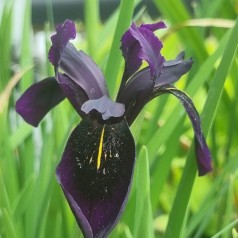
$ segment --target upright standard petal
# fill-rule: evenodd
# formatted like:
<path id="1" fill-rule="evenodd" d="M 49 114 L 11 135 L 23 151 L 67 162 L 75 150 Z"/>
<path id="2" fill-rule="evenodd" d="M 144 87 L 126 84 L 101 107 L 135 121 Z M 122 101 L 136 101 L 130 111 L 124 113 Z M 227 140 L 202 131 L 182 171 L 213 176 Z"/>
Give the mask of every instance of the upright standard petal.
<path id="1" fill-rule="evenodd" d="M 138 70 L 142 63 L 142 60 L 146 60 L 150 67 L 152 77 L 158 76 L 164 60 L 163 56 L 161 56 L 160 51 L 162 47 L 161 41 L 154 35 L 153 31 L 158 29 L 165 28 L 165 24 L 162 22 L 152 24 L 145 24 L 138 27 L 133 23 L 129 29 L 122 37 L 121 43 L 121 48 L 123 56 L 125 60 L 126 65 L 125 70 L 127 74 L 127 79 Z"/>
<path id="2" fill-rule="evenodd" d="M 85 115 L 85 114 L 81 109 L 82 105 L 88 100 L 88 97 L 85 91 L 77 84 L 70 78 L 66 75 L 64 74 L 58 73 L 58 77 L 57 77 L 59 85 L 62 91 L 67 98 L 70 102 L 74 108 L 83 119 Z"/>
<path id="3" fill-rule="evenodd" d="M 55 79 L 51 77 L 52 78 L 47 78 L 33 85 L 27 89 L 21 97 L 17 100 L 16 105 L 16 111 L 23 117 L 25 121 L 32 125 L 36 127 L 46 114 L 55 106 L 62 101 L 65 97 L 59 85 Z"/>
<path id="4" fill-rule="evenodd" d="M 162 64 L 164 65 L 159 76 L 157 77 L 155 81 L 152 80 L 150 71 L 150 67 L 147 67 L 139 71 L 132 76 L 120 92 L 118 96 L 117 101 L 125 104 L 126 112 L 125 112 L 127 120 L 128 120 L 128 124 L 131 124 L 137 116 L 146 103 L 156 96 L 162 93 L 159 88 L 166 85 L 169 85 L 179 80 L 181 76 L 188 72 L 191 67 L 193 62 L 192 59 L 184 60 L 184 53 L 182 52 L 177 56 L 175 60 L 166 61 Z M 158 93 L 155 95 L 155 91 Z"/>
<path id="5" fill-rule="evenodd" d="M 60 67 L 64 72 L 66 74 L 77 84 L 82 88 L 83 88 L 86 93 L 90 99 L 98 99 L 104 95 L 108 96 L 108 92 L 105 80 L 103 75 L 100 69 L 90 57 L 82 51 L 77 51 L 75 47 L 70 43 L 68 43 L 61 55 Z"/>
<path id="6" fill-rule="evenodd" d="M 61 185 L 67 199 L 80 227 L 87 238 L 104 238 L 110 232 L 118 220 L 123 210 L 128 197 L 128 193 L 130 189 L 135 159 L 135 146 L 134 141 L 127 124 L 124 120 L 116 124 L 101 124 L 95 121 L 84 119 L 75 129 L 72 133 L 68 141 L 61 161 L 57 168 L 57 174 L 58 180 Z"/>
<path id="7" fill-rule="evenodd" d="M 192 123 L 195 134 L 195 145 L 197 162 L 198 168 L 199 176 L 205 175 L 207 173 L 212 170 L 211 161 L 211 156 L 207 145 L 201 130 L 201 124 L 199 116 L 197 111 L 191 99 L 183 92 L 174 88 L 164 88 L 159 91 L 166 93 L 168 93 L 172 94 L 178 98 L 184 107 Z"/>
<path id="8" fill-rule="evenodd" d="M 56 78 L 58 81 L 58 68 L 60 67 L 64 72 L 67 75 L 80 87 L 85 91 L 89 99 L 98 99 L 104 95 L 108 95 L 108 91 L 106 87 L 105 80 L 101 71 L 91 58 L 81 51 L 77 51 L 75 47 L 68 41 L 76 37 L 76 31 L 74 23 L 70 20 L 66 20 L 63 24 L 58 25 L 56 29 L 56 34 L 51 37 L 52 45 L 49 51 L 49 61 L 54 65 L 56 74 Z"/>
<path id="9" fill-rule="evenodd" d="M 75 27 L 74 22 L 70 20 L 66 20 L 63 24 L 58 25 L 56 28 L 56 34 L 51 37 L 52 45 L 49 51 L 49 61 L 55 66 L 53 67 L 58 67 L 61 57 L 61 55 L 63 51 L 70 39 L 74 39 L 76 36 L 76 31 Z"/>

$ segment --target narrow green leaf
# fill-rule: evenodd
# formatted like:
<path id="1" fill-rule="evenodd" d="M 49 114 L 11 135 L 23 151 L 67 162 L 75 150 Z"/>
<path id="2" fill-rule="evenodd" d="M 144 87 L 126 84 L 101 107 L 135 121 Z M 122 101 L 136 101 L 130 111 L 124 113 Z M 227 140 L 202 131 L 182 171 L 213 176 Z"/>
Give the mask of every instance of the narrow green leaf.
<path id="1" fill-rule="evenodd" d="M 238 238 L 238 233 L 236 229 L 234 227 L 232 230 L 232 237 L 234 238 Z"/>
<path id="2" fill-rule="evenodd" d="M 61 238 L 62 237 L 62 233 L 61 229 L 58 228 L 61 228 L 63 224 L 62 221 L 62 215 L 61 213 L 57 213 L 56 218 L 54 230 L 53 230 L 55 235 L 57 238 Z"/>
<path id="3" fill-rule="evenodd" d="M 232 30 L 225 49 L 221 62 L 216 72 L 213 80 L 211 84 L 207 99 L 202 115 L 202 120 L 203 130 L 205 137 L 207 136 L 211 127 L 219 102 L 223 89 L 226 78 L 235 53 L 237 48 L 238 42 L 238 17 L 234 27 Z M 172 238 L 176 234 L 179 238 L 181 234 L 181 229 L 183 225 L 185 216 L 186 210 L 188 206 L 189 200 L 193 185 L 197 170 L 194 157 L 194 153 L 191 149 L 186 162 L 186 163 L 182 177 L 179 185 L 170 215 L 168 224 L 167 229 L 165 234 L 165 238 Z"/>
<path id="4" fill-rule="evenodd" d="M 120 11 L 118 20 L 111 49 L 109 56 L 107 65 L 105 73 L 106 81 L 107 79 L 107 84 L 113 98 L 116 94 L 116 86 L 120 68 L 122 64 L 122 55 L 120 49 L 120 41 L 123 34 L 128 28 L 130 24 L 132 17 L 134 9 L 134 0 L 129 1 L 125 0 L 122 0 L 121 3 L 120 7 Z"/>
<path id="5" fill-rule="evenodd" d="M 98 37 L 98 33 L 99 15 L 99 1 L 97 0 L 88 0 L 84 2 L 85 6 L 85 10 L 84 8 L 85 15 L 85 19 L 86 31 L 87 39 L 89 54 L 94 59 L 97 51 L 96 46 L 97 39 Z"/>
<path id="6" fill-rule="evenodd" d="M 37 237 L 37 234 L 42 234 L 46 223 L 45 219 L 47 219 L 46 213 L 48 212 L 48 200 L 52 192 L 52 188 L 54 184 L 55 179 L 54 172 L 54 158 L 53 153 L 54 149 L 53 144 L 54 139 L 52 134 L 45 134 L 43 146 L 41 150 L 41 156 L 42 157 L 38 158 L 40 162 L 39 167 L 39 171 L 36 177 L 36 180 L 33 187 L 34 187 L 32 195 L 28 204 L 28 208 L 25 213 L 26 215 L 26 224 L 28 224 L 25 229 L 26 229 L 26 237 Z M 35 158 L 33 158 L 33 161 L 36 162 Z"/>
<path id="7" fill-rule="evenodd" d="M 31 46 L 31 35 L 32 31 L 31 20 L 31 0 L 25 0 L 23 4 L 25 4 L 24 15 L 23 21 L 24 20 L 22 32 L 21 47 L 21 53 L 20 64 L 22 68 L 25 68 L 30 66 L 28 65 L 33 65 L 32 52 L 32 47 L 28 47 Z M 26 90 L 31 84 L 33 79 L 33 71 L 31 70 L 27 72 L 22 79 L 20 84 L 22 91 Z"/>
<path id="8" fill-rule="evenodd" d="M 0 40 L 1 44 L 0 51 L 1 58 L 1 62 L 0 79 L 1 77 L 0 84 L 0 92 L 3 90 L 8 81 L 10 77 L 10 71 L 9 67 L 11 59 L 10 57 L 11 55 L 11 38 L 12 32 L 8 29 L 11 29 L 12 25 L 12 1 L 7 1 L 9 2 L 4 2 L 2 6 L 3 8 L 2 17 L 0 19 Z"/>
<path id="9" fill-rule="evenodd" d="M 3 179 L 3 175 L 0 167 L 0 189 L 1 193 L 0 200 L 0 208 L 3 208 L 4 207 L 9 210 L 10 208 L 10 203 L 6 189 L 5 184 Z"/>
<path id="10" fill-rule="evenodd" d="M 226 1 L 224 0 L 218 0 L 210 2 L 209 2 L 205 0 L 205 1 L 203 0 L 200 6 L 200 8 L 201 8 L 199 17 L 206 17 L 206 18 L 210 17 L 214 17 L 214 16 L 216 13 L 216 11 L 220 10 L 220 9 L 224 3 Z"/>
<path id="11" fill-rule="evenodd" d="M 227 164 L 224 165 L 220 175 L 213 179 L 213 182 L 209 192 L 208 193 L 201 204 L 200 204 L 198 209 L 196 213 L 192 216 L 187 227 L 186 232 L 186 236 L 184 237 L 190 237 L 195 234 L 199 236 L 195 236 L 200 238 L 199 234 L 201 235 L 207 227 L 211 218 L 214 214 L 216 210 L 216 208 L 220 206 L 220 202 L 225 195 L 229 188 L 227 180 L 230 176 L 235 177 L 236 171 L 238 164 L 237 158 L 238 154 L 235 154 L 234 157 L 233 157 L 229 159 Z M 197 178 L 198 180 L 204 178 Z M 229 220 L 231 217 L 233 216 L 229 216 Z M 195 185 L 196 187 L 196 182 Z M 200 194 L 200 189 L 199 192 Z"/>
<path id="12" fill-rule="evenodd" d="M 31 125 L 27 124 L 24 121 L 11 136 L 10 139 L 10 147 L 13 149 L 15 149 L 24 142 L 26 138 L 32 134 L 33 129 Z"/>
<path id="13" fill-rule="evenodd" d="M 191 18 L 190 14 L 186 8 L 186 6 L 182 1 L 172 0 L 153 0 L 159 11 L 161 12 L 165 19 L 166 19 L 173 24 L 175 24 L 183 22 Z M 185 28 L 177 32 L 182 41 L 186 40 L 186 45 L 184 46 L 190 46 L 186 49 L 188 50 L 193 49 L 195 56 L 200 63 L 204 61 L 207 56 L 207 52 L 203 43 L 202 35 L 200 34 L 199 33 L 197 29 L 193 28 Z"/>
<path id="14" fill-rule="evenodd" d="M 2 175 L 1 176 L 3 179 L 7 193 L 7 196 L 10 203 L 11 204 L 15 198 L 17 193 L 18 193 L 19 186 L 17 166 L 17 162 L 18 163 L 14 156 L 13 152 L 11 149 L 9 141 L 10 139 L 10 131 L 8 119 L 7 109 L 6 107 L 2 113 L 0 113 L 0 144 L 1 144 L 0 149 L 0 163 L 1 171 Z"/>
<path id="15" fill-rule="evenodd" d="M 16 219 L 20 218 L 21 215 L 24 214 L 24 213 L 28 207 L 29 203 L 30 200 L 33 192 L 33 190 L 35 183 L 35 176 L 31 175 L 33 176 L 30 176 L 19 193 L 14 202 L 13 208 L 12 208 L 14 215 Z"/>
<path id="16" fill-rule="evenodd" d="M 134 222 L 134 235 L 133 237 L 137 238 L 141 237 L 152 238 L 154 237 L 153 226 L 153 221 L 151 204 L 150 197 L 150 178 L 149 163 L 148 152 L 146 146 L 143 146 L 138 157 L 137 164 L 135 179 L 136 187 L 136 204 Z"/>
<path id="17" fill-rule="evenodd" d="M 159 202 L 159 197 L 166 181 L 171 170 L 171 163 L 173 159 L 177 156 L 179 147 L 180 146 L 179 141 L 180 136 L 184 128 L 182 125 L 181 127 L 177 127 L 173 132 L 173 140 L 170 140 L 170 142 L 165 151 L 161 156 L 157 156 L 157 160 L 154 161 L 151 166 L 152 168 L 151 189 L 151 197 L 153 211 L 157 206 Z"/>
<path id="18" fill-rule="evenodd" d="M 14 222 L 12 218 L 7 210 L 8 209 L 3 208 L 2 211 L 2 220 L 4 229 L 5 237 L 18 238 L 16 231 L 16 228 L 14 226 Z"/>
<path id="19" fill-rule="evenodd" d="M 45 0 L 47 14 L 47 18 L 49 22 L 50 28 L 52 30 L 54 30 L 55 26 L 54 28 L 54 16 L 53 5 L 52 1 L 53 2 L 52 0 Z"/>
<path id="20" fill-rule="evenodd" d="M 232 174 L 229 178 L 229 183 L 228 181 L 227 187 L 226 185 L 228 191 L 227 192 L 226 207 L 223 222 L 222 220 L 223 225 L 221 226 L 228 224 L 230 220 L 230 219 L 233 215 L 233 212 L 235 208 L 232 201 L 233 201 L 234 185 L 236 179 L 237 181 L 237 176 L 232 176 Z M 230 238 L 230 229 L 223 233 L 223 237 L 221 238 Z"/>
<path id="21" fill-rule="evenodd" d="M 181 120 L 185 112 L 181 113 L 181 108 L 177 107 L 172 111 L 171 115 L 162 127 L 154 133 L 147 145 L 150 156 L 150 157 L 154 157 L 161 145 L 167 141 L 170 137 L 172 134 L 174 130 L 181 122 Z M 228 34 L 226 34 L 221 41 L 219 45 L 219 47 L 213 55 L 212 55 L 205 61 L 188 86 L 185 90 L 191 97 L 195 95 L 199 89 L 203 86 L 206 81 L 211 74 L 214 69 L 214 66 L 217 60 L 222 54 L 228 38 Z M 173 119 L 176 118 L 176 121 Z"/>
<path id="22" fill-rule="evenodd" d="M 231 231 L 233 227 L 234 228 L 238 223 L 238 219 L 236 219 L 236 220 L 229 224 L 219 232 L 211 237 L 212 238 L 217 238 L 222 237 L 220 236 L 229 230 Z"/>

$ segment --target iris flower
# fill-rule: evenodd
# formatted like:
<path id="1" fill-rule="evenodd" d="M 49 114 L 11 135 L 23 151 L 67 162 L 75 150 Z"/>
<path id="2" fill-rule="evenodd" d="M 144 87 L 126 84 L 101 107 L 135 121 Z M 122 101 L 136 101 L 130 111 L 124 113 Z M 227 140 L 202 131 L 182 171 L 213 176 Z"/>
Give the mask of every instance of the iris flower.
<path id="1" fill-rule="evenodd" d="M 154 34 L 155 30 L 165 28 L 163 21 L 153 24 L 143 24 L 138 27 L 133 23 L 121 38 L 121 49 L 125 62 L 124 71 L 116 102 L 111 100 L 106 85 L 105 79 L 101 71 L 91 58 L 82 51 L 78 51 L 69 41 L 77 36 L 74 23 L 70 20 L 66 20 L 63 24 L 57 25 L 56 34 L 51 37 L 52 45 L 49 51 L 49 60 L 55 68 L 55 76 L 44 79 L 28 88 L 16 103 L 16 111 L 31 125 L 36 126 L 51 109 L 66 98 L 67 98 L 82 119 L 78 126 L 73 130 L 66 144 L 63 154 L 56 171 L 58 181 L 62 187 L 65 196 L 85 237 L 90 238 L 95 237 L 99 238 L 106 237 L 118 221 L 126 204 L 131 185 L 136 156 L 135 143 L 129 128 L 138 115 L 145 104 L 161 94 L 168 93 L 177 97 L 184 107 L 191 121 L 195 134 L 195 147 L 199 176 L 203 175 L 211 170 L 211 160 L 209 150 L 202 133 L 199 116 L 191 99 L 183 92 L 171 85 L 183 75 L 189 71 L 192 65 L 192 59 L 185 60 L 183 51 L 175 59 L 168 61 L 161 55 L 162 43 Z M 149 65 L 141 70 L 142 61 Z"/>

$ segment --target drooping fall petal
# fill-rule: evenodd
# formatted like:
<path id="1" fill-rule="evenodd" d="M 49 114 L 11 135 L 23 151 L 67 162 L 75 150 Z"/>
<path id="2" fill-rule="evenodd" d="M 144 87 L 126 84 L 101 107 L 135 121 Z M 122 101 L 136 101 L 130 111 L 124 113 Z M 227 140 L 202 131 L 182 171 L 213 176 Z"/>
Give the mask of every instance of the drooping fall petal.
<path id="1" fill-rule="evenodd" d="M 201 124 L 200 120 L 199 115 L 191 99 L 183 92 L 175 88 L 169 87 L 165 88 L 167 87 L 163 88 L 163 92 L 172 94 L 178 98 L 184 107 L 192 123 L 195 135 L 195 144 L 196 154 L 198 169 L 199 176 L 205 175 L 207 173 L 212 170 L 211 161 L 211 155 L 203 135 L 201 128 Z"/>
<path id="2" fill-rule="evenodd" d="M 51 77 L 52 78 L 47 78 L 33 85 L 27 89 L 24 93 L 18 100 L 16 103 L 16 111 L 23 117 L 25 121 L 32 125 L 36 127 L 43 118 L 52 108 L 65 99 L 65 97 L 60 87 L 55 78 Z"/>
<path id="3" fill-rule="evenodd" d="M 63 154 L 62 159 L 57 168 L 57 174 L 58 180 L 62 187 L 65 195 L 81 229 L 87 238 L 105 237 L 111 230 L 119 218 L 123 210 L 128 197 L 128 193 L 130 189 L 135 159 L 135 148 L 134 141 L 127 124 L 124 120 L 116 124 L 101 124 L 96 121 L 84 119 L 73 131 L 68 141 Z"/>
<path id="4" fill-rule="evenodd" d="M 77 51 L 75 47 L 70 43 L 68 43 L 61 55 L 60 67 L 64 72 L 66 74 L 77 84 L 84 89 L 90 99 L 98 99 L 104 95 L 108 95 L 108 91 L 106 85 L 104 77 L 100 69 L 90 57 L 82 51 Z"/>

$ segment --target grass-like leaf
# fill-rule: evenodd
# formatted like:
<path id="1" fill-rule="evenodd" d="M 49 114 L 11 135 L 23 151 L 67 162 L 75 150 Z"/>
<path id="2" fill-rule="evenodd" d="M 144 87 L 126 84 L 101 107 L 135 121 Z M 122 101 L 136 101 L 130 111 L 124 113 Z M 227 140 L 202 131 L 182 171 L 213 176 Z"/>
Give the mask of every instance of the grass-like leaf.
<path id="1" fill-rule="evenodd" d="M 136 189 L 136 202 L 134 222 L 134 230 L 133 237 L 137 238 L 142 237 L 152 238 L 154 237 L 153 228 L 153 220 L 151 203 L 150 196 L 150 182 L 149 161 L 147 147 L 143 146 L 138 157 L 135 177 Z"/>
<path id="2" fill-rule="evenodd" d="M 213 80 L 211 84 L 207 99 L 202 115 L 202 122 L 204 135 L 207 136 L 211 127 L 219 102 L 223 89 L 226 78 L 231 64 L 237 49 L 238 41 L 238 19 L 237 19 L 234 27 L 231 32 L 225 49 L 223 55 L 221 62 L 217 70 Z M 174 204 L 170 213 L 170 217 L 165 235 L 166 238 L 174 237 L 175 233 L 179 238 L 182 231 L 183 224 L 186 212 L 189 202 L 190 195 L 192 190 L 193 183 L 196 175 L 196 168 L 195 161 L 192 155 L 193 153 L 189 153 L 185 168 L 178 189 L 174 202 Z"/>
<path id="3" fill-rule="evenodd" d="M 120 11 L 116 28 L 113 41 L 111 48 L 105 73 L 105 78 L 106 76 L 107 83 L 109 90 L 111 93 L 112 97 L 114 97 L 116 92 L 116 88 L 118 77 L 119 71 L 122 65 L 122 55 L 120 49 L 120 41 L 123 34 L 128 28 L 131 22 L 133 13 L 134 11 L 134 0 L 129 1 L 125 0 L 122 0 L 120 6 Z"/>

